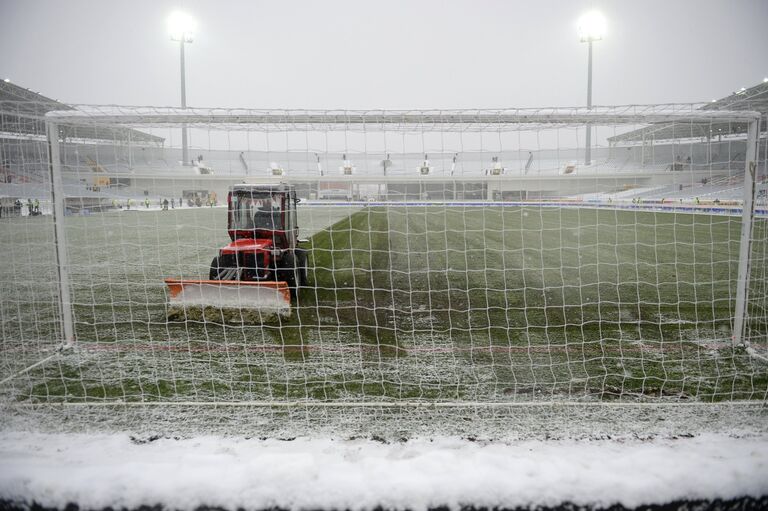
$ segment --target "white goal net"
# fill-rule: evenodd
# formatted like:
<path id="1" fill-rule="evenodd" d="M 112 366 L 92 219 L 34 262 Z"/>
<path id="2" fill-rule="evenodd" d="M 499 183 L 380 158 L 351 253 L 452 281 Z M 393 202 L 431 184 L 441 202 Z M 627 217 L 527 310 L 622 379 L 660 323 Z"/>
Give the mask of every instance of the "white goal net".
<path id="1" fill-rule="evenodd" d="M 170 109 L 86 106 L 50 113 L 39 105 L 11 102 L 0 107 L 0 400 L 11 415 L 49 417 L 54 429 L 73 424 L 164 431 L 190 430 L 282 434 L 321 431 L 405 436 L 439 431 L 475 435 L 532 432 L 590 430 L 657 431 L 659 420 L 693 409 L 725 427 L 743 425 L 764 413 L 768 390 L 768 216 L 765 134 L 756 114 L 682 105 L 481 111 L 277 111 Z M 594 147 L 584 150 L 585 130 L 591 130 Z"/>

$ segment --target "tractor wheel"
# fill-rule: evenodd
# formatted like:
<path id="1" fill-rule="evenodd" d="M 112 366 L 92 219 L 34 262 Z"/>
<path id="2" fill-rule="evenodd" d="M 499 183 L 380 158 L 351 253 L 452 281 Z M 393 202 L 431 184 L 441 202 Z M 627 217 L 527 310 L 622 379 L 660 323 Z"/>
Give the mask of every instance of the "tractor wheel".
<path id="1" fill-rule="evenodd" d="M 219 276 L 221 269 L 218 255 L 212 260 L 209 272 L 209 280 L 220 280 Z"/>
<path id="2" fill-rule="evenodd" d="M 218 256 L 213 258 L 209 273 L 209 280 L 239 280 L 239 275 L 240 273 L 236 263 L 231 256 Z"/>
<path id="3" fill-rule="evenodd" d="M 297 278 L 298 270 L 297 272 L 296 262 L 292 254 L 285 254 L 280 261 L 276 274 L 277 281 L 282 281 L 286 282 L 292 293 L 295 293 L 297 289 L 297 283 L 300 281 Z"/>
<path id="4" fill-rule="evenodd" d="M 308 280 L 307 257 L 307 250 L 302 248 L 297 248 L 295 252 L 297 264 L 298 282 L 301 287 L 305 287 L 308 286 Z"/>

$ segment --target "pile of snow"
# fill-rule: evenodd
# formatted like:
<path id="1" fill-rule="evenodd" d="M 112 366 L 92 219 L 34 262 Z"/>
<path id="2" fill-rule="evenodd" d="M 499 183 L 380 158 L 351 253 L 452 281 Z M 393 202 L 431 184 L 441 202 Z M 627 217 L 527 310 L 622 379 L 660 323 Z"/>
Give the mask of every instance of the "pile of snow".
<path id="1" fill-rule="evenodd" d="M 70 501 L 86 508 L 129 508 L 157 504 L 176 509 L 193 509 L 201 505 L 251 509 L 277 507 L 294 509 L 325 508 L 360 510 L 377 507 L 420 510 L 443 504 L 455 509 L 462 504 L 508 507 L 570 503 L 603 506 L 619 503 L 629 507 L 685 499 L 728 498 L 768 495 L 768 435 L 734 438 L 721 435 L 707 435 L 691 438 L 641 440 L 539 441 L 492 443 L 445 438 L 386 444 L 368 440 L 296 439 L 288 441 L 206 437 L 190 439 L 135 439 L 126 434 L 73 435 L 9 432 L 0 433 L 0 497 L 62 508 Z"/>

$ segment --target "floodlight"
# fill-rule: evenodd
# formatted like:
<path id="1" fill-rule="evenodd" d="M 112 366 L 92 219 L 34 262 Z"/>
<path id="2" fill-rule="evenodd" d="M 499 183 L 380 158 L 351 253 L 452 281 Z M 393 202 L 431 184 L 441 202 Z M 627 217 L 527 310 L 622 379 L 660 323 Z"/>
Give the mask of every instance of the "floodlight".
<path id="1" fill-rule="evenodd" d="M 4 82 L 9 83 L 10 83 L 10 79 L 9 78 L 5 78 L 4 81 Z"/>
<path id="2" fill-rule="evenodd" d="M 196 29 L 196 21 L 187 13 L 180 11 L 175 11 L 169 16 L 168 23 L 171 40 L 178 41 L 189 42 L 193 42 L 193 34 Z"/>
<path id="3" fill-rule="evenodd" d="M 579 20 L 578 25 L 578 29 L 581 42 L 590 42 L 600 40 L 604 37 L 606 26 L 606 21 L 603 15 L 597 11 L 591 11 L 582 16 Z"/>

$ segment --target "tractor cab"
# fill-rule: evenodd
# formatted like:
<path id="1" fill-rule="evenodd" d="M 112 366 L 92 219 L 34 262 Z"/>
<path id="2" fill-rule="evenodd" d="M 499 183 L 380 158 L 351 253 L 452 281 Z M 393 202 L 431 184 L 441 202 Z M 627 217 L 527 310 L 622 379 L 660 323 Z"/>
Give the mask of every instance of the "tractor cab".
<path id="1" fill-rule="evenodd" d="M 285 282 L 291 290 L 306 282 L 306 250 L 298 246 L 298 228 L 296 218 L 296 194 L 294 186 L 284 184 L 270 185 L 241 184 L 232 186 L 228 195 L 228 233 L 232 242 L 221 248 L 211 264 L 209 280 L 224 281 L 272 281 Z"/>
<path id="2" fill-rule="evenodd" d="M 298 234 L 298 229 L 296 219 L 296 205 L 297 201 L 294 187 L 285 184 L 273 185 L 244 185 L 233 186 L 228 195 L 228 233 L 232 241 L 268 239 L 272 241 L 275 247 L 281 249 L 292 249 L 296 247 Z"/>

